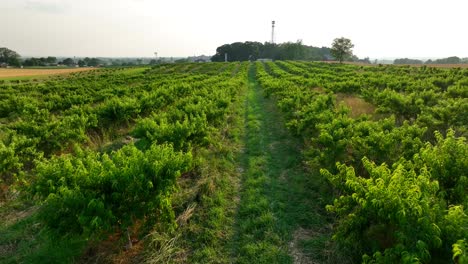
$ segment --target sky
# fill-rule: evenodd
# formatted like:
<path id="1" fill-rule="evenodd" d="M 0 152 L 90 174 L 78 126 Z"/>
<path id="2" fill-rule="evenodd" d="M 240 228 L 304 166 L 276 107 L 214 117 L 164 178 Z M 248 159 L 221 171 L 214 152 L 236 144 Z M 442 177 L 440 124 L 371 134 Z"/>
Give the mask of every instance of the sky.
<path id="1" fill-rule="evenodd" d="M 160 57 L 181 57 L 199 55 L 213 55 L 219 45 L 240 41 L 269 41 L 271 37 L 271 21 L 276 20 L 276 43 L 301 40 L 304 44 L 321 47 L 330 46 L 335 37 L 349 37 L 355 46 L 354 54 L 361 58 L 432 58 L 453 56 L 468 57 L 468 34 L 466 30 L 468 4 L 467 0 L 292 0 L 285 1 L 267 0 L 185 0 L 0 0 L 0 47 L 6 47 L 16 51 L 23 56 L 153 57 L 156 51 Z"/>

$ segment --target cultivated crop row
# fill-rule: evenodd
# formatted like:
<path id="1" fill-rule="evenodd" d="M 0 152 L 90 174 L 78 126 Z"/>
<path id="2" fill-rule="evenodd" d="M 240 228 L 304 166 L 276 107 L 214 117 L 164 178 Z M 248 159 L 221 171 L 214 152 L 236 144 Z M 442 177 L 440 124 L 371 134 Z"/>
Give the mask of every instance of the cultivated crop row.
<path id="1" fill-rule="evenodd" d="M 304 158 L 315 173 L 321 173 L 329 182 L 335 195 L 334 201 L 326 209 L 337 217 L 334 226 L 334 238 L 340 249 L 347 252 L 354 257 L 354 262 L 377 263 L 427 263 L 432 260 L 451 260 L 460 263 L 466 260 L 468 229 L 468 145 L 465 138 L 468 127 L 468 71 L 464 69 L 438 69 L 426 67 L 418 68 L 385 66 L 375 67 L 296 62 L 257 63 L 257 77 L 267 96 L 275 96 L 278 106 L 285 114 L 287 125 L 292 132 L 305 140 Z M 364 114 L 355 114 L 359 109 L 368 107 Z"/>
<path id="2" fill-rule="evenodd" d="M 194 64 L 163 65 L 152 68 L 116 69 L 105 69 L 90 73 L 77 73 L 68 78 L 59 77 L 42 82 L 3 83 L 0 87 L 0 181 L 2 200 L 12 200 L 18 195 L 31 197 L 39 206 L 38 217 L 44 225 L 60 233 L 76 235 L 86 238 L 95 239 L 110 233 L 123 233 L 136 223 L 145 226 L 157 223 L 167 231 L 176 228 L 171 197 L 177 187 L 177 180 L 181 175 L 190 173 L 198 163 L 192 152 L 208 147 L 211 142 L 211 135 L 225 124 L 230 105 L 237 100 L 245 83 L 247 65 L 215 63 L 201 66 Z"/>

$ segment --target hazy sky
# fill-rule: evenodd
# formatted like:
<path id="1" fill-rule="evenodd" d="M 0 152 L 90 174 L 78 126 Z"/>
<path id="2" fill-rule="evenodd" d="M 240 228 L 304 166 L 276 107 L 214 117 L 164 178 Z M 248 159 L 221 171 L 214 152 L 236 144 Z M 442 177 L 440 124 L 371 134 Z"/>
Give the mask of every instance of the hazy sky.
<path id="1" fill-rule="evenodd" d="M 444 57 L 451 56 L 468 57 L 468 0 L 286 0 L 281 1 L 233 0 L 199 0 L 193 1 L 167 0 L 0 0 L 0 47 L 7 47 L 27 56 L 87 56 L 118 57 L 134 56 L 151 57 L 156 50 L 160 56 L 175 56 L 212 55 L 220 45 L 237 41 L 269 41 L 271 32 L 271 20 L 276 20 L 276 42 L 303 40 L 304 44 L 316 46 L 330 46 L 334 38 L 343 36 L 351 39 L 355 45 L 354 52 L 359 57 L 381 58 L 386 57 Z"/>

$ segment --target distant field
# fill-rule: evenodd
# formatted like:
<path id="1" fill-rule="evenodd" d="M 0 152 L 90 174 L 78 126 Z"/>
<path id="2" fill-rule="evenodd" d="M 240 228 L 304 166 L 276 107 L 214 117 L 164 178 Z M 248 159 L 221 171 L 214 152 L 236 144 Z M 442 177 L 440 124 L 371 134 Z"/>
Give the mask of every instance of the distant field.
<path id="1" fill-rule="evenodd" d="M 419 65 L 409 65 L 412 66 L 423 66 L 425 65 L 429 67 L 446 68 L 468 68 L 468 64 L 427 64 L 421 65 L 421 64 Z"/>
<path id="2" fill-rule="evenodd" d="M 425 66 L 429 67 L 442 68 L 468 68 L 468 64 L 395 64 L 371 64 L 359 62 L 343 62 L 343 64 L 347 64 L 361 66 L 373 66 L 386 65 L 403 66 L 420 67 Z M 337 61 L 323 61 L 326 63 L 340 63 Z"/>
<path id="3" fill-rule="evenodd" d="M 0 79 L 9 79 L 21 77 L 30 77 L 43 76 L 61 74 L 65 74 L 74 72 L 78 72 L 91 70 L 96 68 L 69 68 L 65 69 L 61 68 L 63 69 L 0 69 Z"/>

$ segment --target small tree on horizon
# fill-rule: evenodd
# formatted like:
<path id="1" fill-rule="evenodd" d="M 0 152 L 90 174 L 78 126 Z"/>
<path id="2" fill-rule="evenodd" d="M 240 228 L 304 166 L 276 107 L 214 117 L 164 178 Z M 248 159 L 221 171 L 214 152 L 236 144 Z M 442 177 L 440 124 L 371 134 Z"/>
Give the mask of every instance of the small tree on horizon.
<path id="1" fill-rule="evenodd" d="M 339 38 L 335 38 L 332 44 L 331 53 L 341 64 L 345 58 L 353 56 L 352 49 L 354 46 L 354 44 L 352 44 L 351 40 L 343 37 Z"/>

